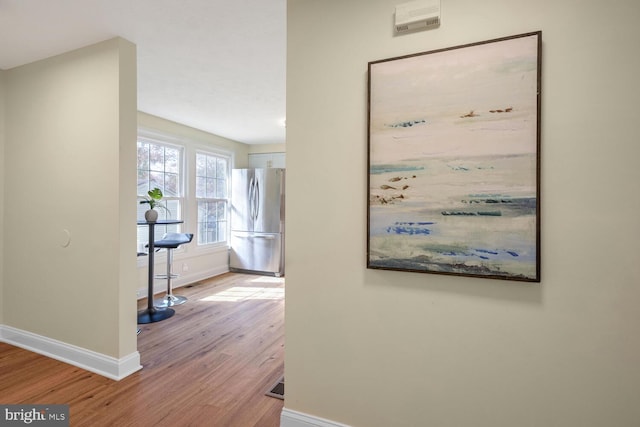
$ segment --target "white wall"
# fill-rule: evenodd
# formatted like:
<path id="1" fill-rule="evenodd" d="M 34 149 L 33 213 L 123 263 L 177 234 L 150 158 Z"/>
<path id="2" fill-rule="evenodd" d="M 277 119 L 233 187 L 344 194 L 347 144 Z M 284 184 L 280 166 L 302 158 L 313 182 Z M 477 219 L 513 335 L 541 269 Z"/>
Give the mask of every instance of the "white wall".
<path id="1" fill-rule="evenodd" d="M 248 153 L 250 149 L 249 145 L 235 141 L 168 120 L 142 112 L 138 112 L 138 125 L 142 128 L 157 131 L 175 138 L 181 139 L 196 146 L 201 145 L 226 150 L 234 153 L 235 167 L 246 167 Z"/>
<path id="2" fill-rule="evenodd" d="M 286 143 L 280 144 L 255 144 L 249 146 L 249 154 L 266 153 L 282 153 L 286 152 Z"/>
<path id="3" fill-rule="evenodd" d="M 640 426 L 640 368 L 640 309 L 640 220 L 637 108 L 640 97 L 640 58 L 638 54 L 640 4 L 634 0 L 614 1 L 604 7 L 597 1 L 443 0 L 441 28 L 395 37 L 392 29 L 395 0 L 288 0 L 287 127 L 287 247 L 286 362 L 287 393 L 283 418 L 291 410 L 355 426 L 511 427 L 516 426 Z M 542 249 L 542 283 L 536 284 L 366 269 L 367 149 L 367 62 L 527 32 L 541 29 L 543 38 L 541 187 Z"/>
<path id="4" fill-rule="evenodd" d="M 4 246 L 12 249 L 4 253 L 3 295 L 4 311 L 3 323 L 7 326 L 116 359 L 137 355 L 136 330 L 136 267 L 131 248 L 135 248 L 136 182 L 135 156 L 136 120 L 136 47 L 121 38 L 105 42 L 5 71 L 6 119 L 4 179 L 6 183 L 4 202 Z"/>
<path id="5" fill-rule="evenodd" d="M 144 132 L 158 135 L 162 138 L 168 138 L 175 143 L 185 147 L 185 155 L 191 157 L 191 164 L 195 164 L 195 154 L 197 149 L 221 150 L 225 153 L 231 154 L 234 162 L 233 167 L 247 167 L 249 146 L 244 144 L 144 113 L 138 111 L 138 126 Z M 198 247 L 194 239 L 193 243 L 183 246 L 174 256 L 174 270 L 180 276 L 172 282 L 174 288 L 223 273 L 228 271 L 228 247 L 214 248 L 206 246 Z M 147 297 L 147 257 L 141 257 L 138 261 L 138 297 Z M 195 209 L 186 209 L 183 227 L 184 232 L 196 233 L 197 213 Z M 166 262 L 165 251 L 160 251 L 155 258 L 156 271 L 164 272 L 166 268 Z M 161 292 L 166 291 L 166 280 L 155 280 L 154 285 L 155 292 Z M 195 170 L 189 170 L 193 175 L 190 182 L 195 182 Z"/>
<path id="6" fill-rule="evenodd" d="M 118 280 L 119 306 L 118 355 L 121 357 L 132 354 L 139 365 L 139 355 L 137 351 L 137 338 L 133 338 L 132 331 L 138 328 L 131 325 L 132 316 L 137 324 L 137 315 L 132 315 L 131 291 L 133 287 L 131 283 L 136 273 L 136 264 L 131 259 L 131 253 L 129 244 L 136 242 L 136 237 L 131 235 L 136 226 L 131 224 L 131 217 L 136 215 L 138 205 L 131 200 L 137 200 L 137 190 L 131 188 L 131 184 L 137 181 L 137 50 L 135 45 L 123 39 L 117 39 L 112 42 L 118 46 L 118 140 L 118 166 L 117 171 L 119 215 L 119 239 L 120 245 L 116 249 L 118 256 L 119 276 Z"/>
<path id="7" fill-rule="evenodd" d="M 0 69 L 0 168 L 3 172 L 0 175 L 0 325 L 3 324 L 3 320 L 4 304 L 5 300 L 3 296 L 4 280 L 3 268 L 4 262 L 4 185 L 5 179 L 4 175 L 5 167 L 4 157 L 5 137 L 5 72 Z"/>

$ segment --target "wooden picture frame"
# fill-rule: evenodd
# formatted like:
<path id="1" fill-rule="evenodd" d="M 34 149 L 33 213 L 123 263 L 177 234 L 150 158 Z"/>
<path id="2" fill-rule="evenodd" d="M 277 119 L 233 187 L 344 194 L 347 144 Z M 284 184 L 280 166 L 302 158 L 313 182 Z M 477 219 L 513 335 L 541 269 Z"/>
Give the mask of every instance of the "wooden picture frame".
<path id="1" fill-rule="evenodd" d="M 368 167 L 367 268 L 455 275 L 532 282 L 540 282 L 540 142 L 541 32 L 539 31 L 410 55 L 370 62 L 368 66 Z"/>

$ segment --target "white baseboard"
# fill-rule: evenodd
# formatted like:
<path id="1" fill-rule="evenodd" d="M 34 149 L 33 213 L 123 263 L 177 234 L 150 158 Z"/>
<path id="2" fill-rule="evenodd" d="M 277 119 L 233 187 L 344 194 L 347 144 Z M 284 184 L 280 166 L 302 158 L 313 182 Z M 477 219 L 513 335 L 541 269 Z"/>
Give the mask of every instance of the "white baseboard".
<path id="1" fill-rule="evenodd" d="M 141 369 L 140 355 L 137 350 L 124 358 L 118 359 L 53 339 L 4 325 L 0 325 L 0 341 L 58 360 L 115 380 L 120 380 Z"/>
<path id="2" fill-rule="evenodd" d="M 172 280 L 172 290 L 207 279 L 229 272 L 228 266 L 221 267 L 210 269 L 193 274 L 189 274 L 181 273 L 179 277 Z M 155 295 L 166 292 L 166 280 L 156 279 L 154 282 L 154 287 L 153 291 Z M 146 298 L 148 294 L 148 287 L 138 289 L 137 294 L 138 299 Z"/>
<path id="3" fill-rule="evenodd" d="M 179 277 L 171 281 L 172 282 L 174 289 L 180 287 L 188 285 L 223 274 L 229 272 L 229 269 L 227 265 L 209 269 L 208 270 L 200 271 L 194 274 L 185 273 L 181 273 Z M 160 280 L 162 286 L 162 290 L 166 290 L 166 281 Z"/>
<path id="4" fill-rule="evenodd" d="M 280 427 L 350 427 L 350 426 L 329 420 L 313 416 L 285 408 L 282 409 L 281 416 L 281 420 Z"/>

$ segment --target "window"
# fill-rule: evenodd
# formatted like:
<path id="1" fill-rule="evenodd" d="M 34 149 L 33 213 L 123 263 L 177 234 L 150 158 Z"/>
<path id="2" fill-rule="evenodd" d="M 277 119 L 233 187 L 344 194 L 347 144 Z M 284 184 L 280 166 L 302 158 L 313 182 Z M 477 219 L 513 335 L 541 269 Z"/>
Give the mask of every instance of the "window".
<path id="1" fill-rule="evenodd" d="M 137 144 L 137 193 L 139 200 L 143 200 L 149 190 L 158 187 L 163 193 L 162 205 L 166 208 L 157 208 L 159 219 L 181 219 L 184 202 L 183 189 L 182 155 L 183 149 L 180 147 L 147 140 L 139 138 Z M 142 251 L 148 240 L 148 230 L 144 227 L 138 227 L 138 252 Z M 156 238 L 160 237 L 167 232 L 179 232 L 179 224 L 174 225 L 162 226 L 156 226 Z M 144 220 L 144 213 L 148 208 L 148 204 L 138 204 L 137 220 Z"/>
<path id="2" fill-rule="evenodd" d="M 196 153 L 196 186 L 197 212 L 197 241 L 199 245 L 227 242 L 228 214 L 228 179 L 230 159 L 224 156 L 207 153 Z"/>

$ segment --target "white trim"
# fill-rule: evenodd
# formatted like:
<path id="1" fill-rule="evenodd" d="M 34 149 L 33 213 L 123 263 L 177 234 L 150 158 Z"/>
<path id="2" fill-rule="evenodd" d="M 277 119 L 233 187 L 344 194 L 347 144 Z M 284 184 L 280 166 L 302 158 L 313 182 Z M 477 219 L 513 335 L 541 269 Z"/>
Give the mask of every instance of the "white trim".
<path id="1" fill-rule="evenodd" d="M 201 270 L 195 273 L 187 274 L 189 273 L 183 273 L 177 278 L 171 281 L 175 288 L 184 286 L 220 275 L 229 272 L 228 265 L 223 265 L 217 267 L 205 270 Z M 166 281 L 160 280 L 163 290 L 166 290 Z"/>
<path id="2" fill-rule="evenodd" d="M 95 373 L 114 380 L 120 380 L 141 369 L 140 354 L 136 351 L 123 358 L 119 359 L 36 334 L 18 329 L 5 325 L 0 325 L 0 341 L 12 345 L 52 358 Z"/>
<path id="3" fill-rule="evenodd" d="M 196 154 L 201 153 L 199 154 L 212 155 L 222 157 L 227 157 L 229 161 L 229 172 L 233 167 L 233 160 L 234 152 L 230 150 L 210 144 L 193 141 L 193 147 Z M 229 180 L 231 175 L 229 174 Z"/>
<path id="4" fill-rule="evenodd" d="M 281 414 L 281 420 L 280 427 L 350 427 L 348 425 L 317 417 L 285 408 L 283 408 Z"/>
<path id="5" fill-rule="evenodd" d="M 178 288 L 217 276 L 229 272 L 228 265 L 218 267 L 198 272 L 191 274 L 182 273 L 176 278 L 172 280 L 172 289 L 175 290 Z M 166 280 L 156 279 L 154 282 L 153 294 L 155 295 L 166 292 L 167 288 Z M 137 299 L 147 298 L 148 294 L 148 286 L 143 288 L 139 288 L 137 292 Z"/>
<path id="6" fill-rule="evenodd" d="M 151 142 L 159 144 L 165 144 L 172 145 L 178 148 L 184 149 L 183 138 L 177 136 L 160 130 L 138 126 L 137 133 L 138 139 L 142 138 L 143 139 L 147 140 L 147 142 Z"/>
<path id="7" fill-rule="evenodd" d="M 230 157 L 230 161 L 234 161 L 235 153 L 232 149 L 225 148 L 215 145 L 215 142 L 207 141 L 189 136 L 183 135 L 178 135 L 168 131 L 152 127 L 138 125 L 138 136 L 161 143 L 165 141 L 171 144 L 182 146 L 191 145 L 193 149 L 208 152 L 221 154 Z M 232 143 L 243 144 L 239 142 L 222 136 L 204 132 L 210 135 Z M 190 128 L 197 131 L 201 131 L 194 128 Z"/>

